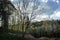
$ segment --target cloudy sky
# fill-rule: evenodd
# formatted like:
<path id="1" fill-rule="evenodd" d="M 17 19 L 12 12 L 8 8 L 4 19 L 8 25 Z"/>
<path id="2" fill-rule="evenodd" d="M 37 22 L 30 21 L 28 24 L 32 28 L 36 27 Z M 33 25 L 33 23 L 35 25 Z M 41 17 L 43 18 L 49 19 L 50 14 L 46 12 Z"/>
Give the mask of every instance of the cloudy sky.
<path id="1" fill-rule="evenodd" d="M 39 5 L 37 10 L 38 10 L 37 12 L 34 12 L 38 14 L 36 16 L 34 20 L 36 21 L 46 20 L 49 19 L 50 20 L 50 19 L 55 19 L 56 20 L 56 19 L 60 19 L 60 0 L 37 0 L 36 3 L 39 3 L 36 6 Z M 31 3 L 29 6 L 28 9 L 31 9 L 32 4 L 33 5 L 33 3 Z M 42 13 L 40 13 L 40 10 L 43 6 L 45 9 L 41 11 Z M 14 2 L 16 2 L 17 0 L 11 0 L 12 3 L 15 4 Z M 42 4 L 42 7 L 41 7 Z M 49 18 L 51 18 L 49 19 Z M 16 5 L 15 5 L 16 6 Z"/>

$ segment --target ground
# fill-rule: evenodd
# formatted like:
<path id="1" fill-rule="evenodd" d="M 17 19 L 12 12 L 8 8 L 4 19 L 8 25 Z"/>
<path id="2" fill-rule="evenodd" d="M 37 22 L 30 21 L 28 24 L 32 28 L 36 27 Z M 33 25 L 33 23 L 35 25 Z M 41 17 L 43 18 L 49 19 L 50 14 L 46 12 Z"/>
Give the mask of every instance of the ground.
<path id="1" fill-rule="evenodd" d="M 60 38 L 54 38 L 44 37 L 36 38 L 30 34 L 26 34 L 25 33 L 24 38 L 20 35 L 23 35 L 19 33 L 18 35 L 17 35 L 13 33 L 13 34 L 9 32 L 3 31 L 0 30 L 0 40 L 60 40 Z"/>

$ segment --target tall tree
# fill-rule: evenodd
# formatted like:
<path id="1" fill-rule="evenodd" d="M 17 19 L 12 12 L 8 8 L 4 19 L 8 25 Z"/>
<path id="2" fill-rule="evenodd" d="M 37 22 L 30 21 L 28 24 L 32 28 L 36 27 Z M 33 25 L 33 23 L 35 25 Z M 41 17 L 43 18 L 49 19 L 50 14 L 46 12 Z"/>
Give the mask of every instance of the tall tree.
<path id="1" fill-rule="evenodd" d="M 11 9 L 11 6 L 14 7 L 12 4 L 9 0 L 0 0 L 0 12 L 2 17 L 2 26 L 4 29 L 7 29 L 8 28 L 8 18 L 9 18 L 9 16 L 11 14 L 11 11 L 12 9 Z M 11 6 L 10 6 L 11 5 Z"/>
<path id="2" fill-rule="evenodd" d="M 37 13 L 41 13 L 39 14 L 43 13 L 43 12 L 47 7 L 48 9 L 48 6 L 44 7 L 45 6 L 38 4 L 40 3 L 36 1 L 38 0 L 17 0 L 12 3 L 16 3 L 14 4 L 18 11 L 19 15 L 18 14 L 19 22 L 19 23 L 21 27 L 19 28 L 23 31 L 21 32 L 26 32 L 26 29 L 30 28 L 31 26 L 32 28 L 32 20 L 35 19 Z"/>
<path id="3" fill-rule="evenodd" d="M 7 5 L 8 0 L 0 0 L 1 4 L 0 5 L 0 9 L 2 17 L 2 25 L 4 29 L 7 29 L 8 25 L 8 12 L 4 9 L 8 6 Z"/>
<path id="4" fill-rule="evenodd" d="M 26 28 L 31 27 L 31 23 L 34 18 L 35 20 L 36 15 L 38 12 L 39 10 L 41 14 L 42 12 L 41 11 L 47 8 L 42 7 L 42 4 L 41 6 L 37 4 L 40 4 L 36 1 L 38 0 L 16 0 L 14 6 L 15 4 L 15 6 L 17 9 L 19 13 L 19 16 L 18 16 L 21 26 L 22 31 L 25 31 Z M 29 26 L 26 26 L 26 24 L 29 24 Z M 27 23 L 25 22 L 28 21 Z M 42 8 L 39 8 L 40 7 Z M 24 27 L 25 27 L 25 28 L 24 29 Z"/>

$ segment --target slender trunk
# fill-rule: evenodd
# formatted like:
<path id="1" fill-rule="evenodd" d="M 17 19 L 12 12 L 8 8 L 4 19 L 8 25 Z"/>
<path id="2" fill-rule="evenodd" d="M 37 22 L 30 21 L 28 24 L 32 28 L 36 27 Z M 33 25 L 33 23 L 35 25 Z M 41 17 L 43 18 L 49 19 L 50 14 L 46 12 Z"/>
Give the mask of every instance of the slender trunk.
<path id="1" fill-rule="evenodd" d="M 2 16 L 3 23 L 2 24 L 3 28 L 7 30 L 8 28 L 8 15 L 5 14 L 7 13 L 3 13 Z"/>

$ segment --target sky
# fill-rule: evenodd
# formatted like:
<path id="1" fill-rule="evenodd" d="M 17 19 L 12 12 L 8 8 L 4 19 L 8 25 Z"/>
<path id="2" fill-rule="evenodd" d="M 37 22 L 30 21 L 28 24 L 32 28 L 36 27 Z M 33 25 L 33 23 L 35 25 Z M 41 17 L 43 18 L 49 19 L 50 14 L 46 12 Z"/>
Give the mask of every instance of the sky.
<path id="1" fill-rule="evenodd" d="M 37 13 L 37 14 L 34 20 L 31 21 L 36 21 L 47 20 L 48 18 L 48 20 L 53 19 L 55 20 L 60 19 L 60 0 L 38 0 L 37 2 L 39 6 L 38 9 L 36 10 L 38 10 Z M 45 9 L 41 11 L 42 13 L 41 15 L 40 12 L 40 8 L 41 8 L 44 7 Z M 32 9 L 30 7 L 34 4 L 32 3 L 30 4 L 28 9 Z M 13 2 L 17 0 L 12 0 L 10 1 L 14 4 Z M 42 7 L 39 7 L 41 6 L 42 4 Z M 16 6 L 16 5 L 15 4 L 15 6 Z M 49 18 L 50 18 L 51 19 L 49 19 Z"/>

